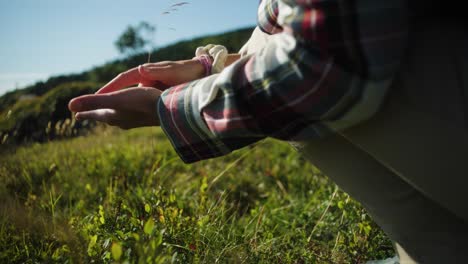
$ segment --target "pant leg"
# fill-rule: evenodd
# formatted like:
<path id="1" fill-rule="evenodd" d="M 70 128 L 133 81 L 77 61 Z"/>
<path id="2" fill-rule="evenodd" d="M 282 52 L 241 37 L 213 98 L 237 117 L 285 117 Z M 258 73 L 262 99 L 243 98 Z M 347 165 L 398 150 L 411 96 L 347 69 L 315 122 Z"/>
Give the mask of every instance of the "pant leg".
<path id="1" fill-rule="evenodd" d="M 468 68 L 468 30 L 448 24 L 424 28 L 413 37 L 407 61 L 405 61 L 401 72 L 390 91 L 387 102 L 379 113 L 371 121 L 341 133 L 349 140 L 383 163 L 415 188 L 460 217 L 468 221 L 468 200 L 462 195 L 468 186 L 468 173 L 465 164 L 468 160 L 468 124 L 467 120 Z"/>
<path id="2" fill-rule="evenodd" d="M 299 149 L 308 159 L 355 199 L 362 203 L 374 220 L 389 236 L 393 240 L 398 242 L 414 260 L 423 263 L 458 263 L 453 261 L 459 261 L 463 259 L 468 259 L 468 252 L 464 249 L 468 248 L 468 233 L 466 223 L 425 196 L 372 157 L 339 135 L 321 140 L 307 142 Z M 407 259 L 405 263 L 413 263 Z"/>
<path id="3" fill-rule="evenodd" d="M 467 107 L 466 95 L 468 90 L 465 84 L 468 76 L 468 48 L 468 38 L 465 30 L 449 25 L 435 25 L 423 28 L 412 36 L 412 43 L 408 53 L 408 58 L 402 66 L 402 70 L 390 91 L 387 101 L 380 112 L 372 120 L 334 136 L 318 141 L 311 141 L 304 144 L 301 150 L 307 158 L 366 208 L 374 219 L 392 239 L 398 243 L 397 250 L 407 253 L 407 257 L 402 257 L 402 263 L 463 263 L 468 261 L 468 204 L 463 194 L 468 185 L 468 174 L 463 166 L 468 158 Z"/>

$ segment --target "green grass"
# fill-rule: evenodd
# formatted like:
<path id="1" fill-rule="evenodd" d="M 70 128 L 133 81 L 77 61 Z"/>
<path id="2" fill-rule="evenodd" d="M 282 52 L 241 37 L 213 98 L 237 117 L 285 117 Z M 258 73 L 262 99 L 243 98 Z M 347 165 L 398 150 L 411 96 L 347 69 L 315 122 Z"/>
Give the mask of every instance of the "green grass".
<path id="1" fill-rule="evenodd" d="M 91 263 L 313 263 L 356 263 L 393 256 L 393 250 L 390 242 L 359 205 L 342 192 L 313 166 L 305 161 L 284 142 L 268 140 L 255 147 L 247 148 L 224 157 L 188 165 L 181 162 L 160 130 L 153 128 L 124 131 L 107 128 L 86 137 L 33 145 L 0 151 L 0 263 Z"/>

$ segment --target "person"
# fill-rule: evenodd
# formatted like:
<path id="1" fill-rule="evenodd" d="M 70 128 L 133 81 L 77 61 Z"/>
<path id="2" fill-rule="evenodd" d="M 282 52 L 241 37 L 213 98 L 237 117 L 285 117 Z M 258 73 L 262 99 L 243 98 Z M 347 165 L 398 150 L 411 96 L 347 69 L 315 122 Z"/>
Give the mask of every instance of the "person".
<path id="1" fill-rule="evenodd" d="M 468 206 L 463 197 L 464 189 L 468 182 L 463 166 L 468 153 L 468 109 L 467 105 L 468 51 L 468 34 L 458 22 L 437 17 L 438 12 L 429 12 L 421 6 L 432 1 L 380 1 L 362 0 L 350 1 L 262 0 L 259 5 L 258 26 L 239 54 L 225 55 L 221 63 L 226 68 L 210 75 L 216 56 L 200 56 L 194 59 L 146 64 L 123 73 L 92 95 L 86 95 L 73 99 L 68 106 L 78 120 L 92 119 L 127 129 L 144 126 L 161 126 L 183 161 L 189 163 L 223 155 L 268 137 L 290 141 L 301 153 L 367 209 L 369 213 L 395 243 L 400 263 L 458 263 L 466 261 L 468 241 Z M 137 83 L 138 87 L 122 89 Z M 201 49 L 210 55 L 210 49 Z"/>

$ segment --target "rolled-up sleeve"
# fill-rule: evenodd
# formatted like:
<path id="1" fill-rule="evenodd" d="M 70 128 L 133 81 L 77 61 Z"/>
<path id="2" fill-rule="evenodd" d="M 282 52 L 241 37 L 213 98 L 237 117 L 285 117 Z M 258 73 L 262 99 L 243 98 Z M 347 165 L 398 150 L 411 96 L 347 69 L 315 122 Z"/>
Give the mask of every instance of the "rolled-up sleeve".
<path id="1" fill-rule="evenodd" d="M 259 28 L 272 35 L 268 38 L 268 42 L 260 51 L 242 58 L 218 74 L 172 88 L 164 92 L 158 102 L 158 113 L 162 127 L 180 156 L 187 163 L 223 155 L 267 137 L 272 137 L 284 140 L 308 139 L 349 127 L 370 117 L 377 110 L 398 67 L 407 43 L 407 12 L 406 1 L 401 0 L 389 1 L 330 1 L 283 0 L 271 1 L 263 0 L 260 7 L 265 13 L 259 12 Z"/>

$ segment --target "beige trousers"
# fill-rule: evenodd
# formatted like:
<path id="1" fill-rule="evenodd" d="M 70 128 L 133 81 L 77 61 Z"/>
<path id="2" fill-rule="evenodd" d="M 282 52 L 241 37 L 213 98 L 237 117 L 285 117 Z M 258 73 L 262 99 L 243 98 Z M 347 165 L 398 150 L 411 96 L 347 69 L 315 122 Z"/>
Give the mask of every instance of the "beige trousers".
<path id="1" fill-rule="evenodd" d="M 299 149 L 307 158 L 354 198 L 362 203 L 374 219 L 397 245 L 396 249 L 400 257 L 400 263 L 468 263 L 468 196 L 468 157 L 468 31 L 449 22 L 442 25 L 425 26 L 411 34 L 408 56 L 391 88 L 387 99 L 379 113 L 369 121 L 330 137 L 301 143 Z"/>

